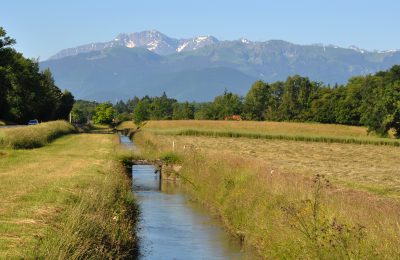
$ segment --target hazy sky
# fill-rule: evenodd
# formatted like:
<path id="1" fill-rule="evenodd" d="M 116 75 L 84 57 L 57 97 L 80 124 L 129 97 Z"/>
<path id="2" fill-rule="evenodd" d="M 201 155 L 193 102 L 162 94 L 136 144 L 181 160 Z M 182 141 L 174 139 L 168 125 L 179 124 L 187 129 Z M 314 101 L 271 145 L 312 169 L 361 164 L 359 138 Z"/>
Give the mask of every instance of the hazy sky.
<path id="1" fill-rule="evenodd" d="M 353 45 L 370 50 L 400 49 L 400 35 L 399 31 L 400 19 L 400 0 L 292 0 L 278 0 L 274 1 L 264 0 L 158 0 L 116 0 L 112 1 L 92 0 L 3 0 L 0 6 L 0 25 L 6 29 L 9 35 L 16 39 L 18 43 L 15 47 L 28 57 L 44 59 L 62 49 L 92 42 L 112 40 L 119 32 L 135 32 L 150 29 L 156 29 L 172 37 L 182 38 L 200 35 L 212 35 L 223 40 L 231 40 L 243 37 L 253 40 L 262 40 L 279 39 L 302 44 L 318 43 L 333 44 L 346 47 Z"/>

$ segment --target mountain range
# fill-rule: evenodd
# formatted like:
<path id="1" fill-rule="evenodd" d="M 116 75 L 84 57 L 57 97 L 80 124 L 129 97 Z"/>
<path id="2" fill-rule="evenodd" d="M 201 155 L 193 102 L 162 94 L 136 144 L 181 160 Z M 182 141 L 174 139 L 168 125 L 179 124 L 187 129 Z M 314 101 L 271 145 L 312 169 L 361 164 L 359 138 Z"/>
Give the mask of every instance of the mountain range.
<path id="1" fill-rule="evenodd" d="M 93 43 L 62 50 L 40 64 L 42 69 L 50 68 L 59 87 L 71 90 L 75 97 L 100 101 L 126 99 L 134 96 L 159 95 L 164 91 L 170 96 L 182 100 L 207 101 L 227 90 L 243 95 L 247 92 L 251 84 L 259 79 L 269 82 L 283 80 L 290 75 L 299 74 L 327 84 L 344 83 L 352 76 L 368 74 L 387 69 L 400 62 L 400 50 L 378 51 L 369 51 L 353 46 L 347 48 L 331 45 L 316 44 L 308 45 L 295 44 L 280 40 L 271 40 L 262 42 L 243 39 L 228 41 L 221 41 L 212 36 L 202 36 L 186 39 L 174 39 L 154 30 L 128 34 L 120 34 L 110 41 L 102 43 Z"/>

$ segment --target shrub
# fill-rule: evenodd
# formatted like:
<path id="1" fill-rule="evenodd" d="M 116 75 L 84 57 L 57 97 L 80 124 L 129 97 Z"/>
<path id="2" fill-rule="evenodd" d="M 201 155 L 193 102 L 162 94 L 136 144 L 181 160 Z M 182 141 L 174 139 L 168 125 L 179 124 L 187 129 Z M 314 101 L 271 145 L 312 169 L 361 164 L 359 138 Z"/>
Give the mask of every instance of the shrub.
<path id="1" fill-rule="evenodd" d="M 173 164 L 180 163 L 182 160 L 180 156 L 176 153 L 172 152 L 166 152 L 161 155 L 160 158 L 164 163 L 169 164 Z"/>

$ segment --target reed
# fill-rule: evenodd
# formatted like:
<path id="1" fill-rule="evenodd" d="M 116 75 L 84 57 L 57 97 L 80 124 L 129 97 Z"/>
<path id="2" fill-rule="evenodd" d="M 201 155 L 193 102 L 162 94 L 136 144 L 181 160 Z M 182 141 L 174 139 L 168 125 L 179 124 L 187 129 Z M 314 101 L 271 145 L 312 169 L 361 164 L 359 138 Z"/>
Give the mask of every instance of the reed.
<path id="1" fill-rule="evenodd" d="M 57 138 L 62 136 L 66 134 L 72 133 L 76 131 L 72 125 L 67 122 L 62 120 L 58 120 L 39 124 L 39 125 L 11 128 L 2 130 L 3 134 L 3 139 L 0 133 L 0 141 L 2 146 L 14 149 L 29 149 L 36 148 L 44 146 Z"/>

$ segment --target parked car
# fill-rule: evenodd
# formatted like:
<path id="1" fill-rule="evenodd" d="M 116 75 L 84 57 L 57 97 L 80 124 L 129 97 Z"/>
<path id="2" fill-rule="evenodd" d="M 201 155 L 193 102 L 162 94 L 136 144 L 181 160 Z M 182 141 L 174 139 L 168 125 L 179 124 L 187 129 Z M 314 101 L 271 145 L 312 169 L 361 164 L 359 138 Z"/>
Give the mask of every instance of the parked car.
<path id="1" fill-rule="evenodd" d="M 34 120 L 29 120 L 28 123 L 28 125 L 38 125 L 39 123 L 40 122 L 36 119 L 32 119 Z"/>

